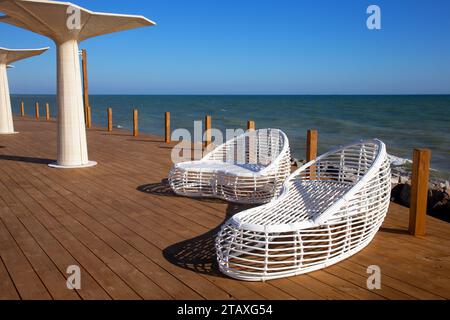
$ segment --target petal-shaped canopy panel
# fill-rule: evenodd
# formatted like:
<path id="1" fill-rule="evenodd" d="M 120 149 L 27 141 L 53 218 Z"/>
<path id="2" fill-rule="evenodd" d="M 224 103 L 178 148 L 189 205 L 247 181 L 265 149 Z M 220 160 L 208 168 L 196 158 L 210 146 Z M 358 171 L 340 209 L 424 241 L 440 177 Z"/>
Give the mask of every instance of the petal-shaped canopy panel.
<path id="1" fill-rule="evenodd" d="M 82 41 L 92 37 L 140 27 L 156 25 L 154 22 L 142 16 L 104 13 L 93 12 L 76 5 L 69 2 L 65 2 L 38 0 L 0 0 L 0 11 L 7 15 L 0 17 L 0 21 L 14 25 L 34 32 L 50 38 L 59 43 L 69 40 L 75 40 Z"/>
<path id="2" fill-rule="evenodd" d="M 48 50 L 50 48 L 30 49 L 13 49 L 1 48 L 0 46 L 0 63 L 3 64 L 9 64 L 16 61 L 24 59 L 41 54 Z"/>

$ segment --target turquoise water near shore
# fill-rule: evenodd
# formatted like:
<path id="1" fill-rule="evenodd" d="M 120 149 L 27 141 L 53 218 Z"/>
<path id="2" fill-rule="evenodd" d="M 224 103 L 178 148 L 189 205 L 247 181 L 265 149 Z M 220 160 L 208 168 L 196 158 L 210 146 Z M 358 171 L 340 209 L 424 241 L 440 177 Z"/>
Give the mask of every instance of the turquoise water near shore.
<path id="1" fill-rule="evenodd" d="M 319 129 L 319 153 L 324 152 L 331 148 L 365 138 L 379 138 L 386 143 L 390 154 L 411 160 L 413 148 L 428 148 L 432 150 L 432 168 L 438 171 L 439 176 L 450 179 L 450 95 L 412 96 L 317 96 L 310 95 L 300 96 L 210 96 L 153 95 L 149 96 L 125 95 L 91 95 L 90 100 L 92 111 L 92 119 L 95 124 L 102 126 L 106 124 L 106 107 L 113 107 L 114 125 L 130 129 L 132 125 L 132 108 L 139 108 L 140 131 L 160 135 L 164 135 L 164 111 L 171 111 L 172 129 L 183 128 L 193 131 L 193 120 L 202 120 L 206 114 L 211 114 L 213 121 L 213 127 L 223 130 L 227 128 L 245 128 L 247 119 L 255 120 L 257 128 L 267 127 L 279 128 L 287 132 L 294 157 L 304 159 L 306 130 L 312 128 Z M 34 115 L 34 102 L 38 101 L 42 105 L 49 101 L 52 114 L 56 115 L 56 99 L 54 95 L 12 95 L 13 112 L 19 114 L 21 99 L 25 102 L 26 113 Z"/>

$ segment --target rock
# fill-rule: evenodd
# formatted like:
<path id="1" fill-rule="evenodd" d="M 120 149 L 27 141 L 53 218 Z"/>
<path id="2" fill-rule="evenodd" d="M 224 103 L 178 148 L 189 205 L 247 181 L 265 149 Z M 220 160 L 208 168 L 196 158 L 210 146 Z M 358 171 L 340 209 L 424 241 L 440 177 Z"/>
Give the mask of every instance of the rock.
<path id="1" fill-rule="evenodd" d="M 302 165 L 306 163 L 304 160 L 299 160 L 295 158 L 291 158 L 291 166 L 301 167 Z"/>
<path id="2" fill-rule="evenodd" d="M 396 177 L 392 176 L 391 179 L 391 185 L 394 186 L 400 183 L 398 177 Z"/>
<path id="3" fill-rule="evenodd" d="M 450 185 L 449 181 L 445 181 L 440 183 L 440 187 L 442 191 L 448 194 L 450 194 Z"/>
<path id="4" fill-rule="evenodd" d="M 428 202 L 428 210 L 433 212 L 446 214 L 450 215 L 450 195 L 446 192 L 438 190 L 431 190 L 429 191 Z"/>
<path id="5" fill-rule="evenodd" d="M 411 186 L 408 184 L 400 184 L 400 186 L 402 186 L 400 191 L 399 193 L 399 197 L 398 199 L 399 203 L 405 206 L 409 206 L 410 202 L 410 200 Z"/>
<path id="6" fill-rule="evenodd" d="M 403 184 L 411 184 L 411 180 L 410 180 L 409 176 L 401 176 L 400 179 L 400 183 Z"/>
<path id="7" fill-rule="evenodd" d="M 392 188 L 391 195 L 391 201 L 393 201 L 397 203 L 399 202 L 400 194 L 403 187 L 403 185 L 397 184 Z"/>
<path id="8" fill-rule="evenodd" d="M 444 190 L 435 189 L 431 189 L 428 191 L 427 208 L 428 213 L 437 214 L 441 215 L 447 219 L 450 219 L 450 197 L 449 193 Z M 398 184 L 393 187 L 391 194 L 391 200 L 401 205 L 409 207 L 410 201 L 411 186 L 408 184 Z"/>

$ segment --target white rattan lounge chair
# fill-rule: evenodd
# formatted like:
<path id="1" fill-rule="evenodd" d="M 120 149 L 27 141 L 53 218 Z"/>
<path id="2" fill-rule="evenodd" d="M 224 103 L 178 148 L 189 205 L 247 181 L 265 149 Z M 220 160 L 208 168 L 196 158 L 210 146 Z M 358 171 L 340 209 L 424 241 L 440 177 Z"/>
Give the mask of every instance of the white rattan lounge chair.
<path id="1" fill-rule="evenodd" d="M 219 146 L 210 152 L 200 161 L 185 162 L 174 165 L 169 174 L 168 179 L 171 187 L 176 194 L 193 197 L 217 197 L 231 202 L 253 204 L 268 202 L 280 193 L 284 182 L 290 173 L 290 150 L 287 136 L 281 131 L 277 129 L 262 129 L 251 131 L 237 137 Z"/>
<path id="2" fill-rule="evenodd" d="M 306 164 L 295 172 L 286 180 L 281 195 L 270 203 L 238 213 L 224 225 L 216 240 L 216 247 L 219 266 L 222 272 L 231 277 L 251 281 L 266 280 L 296 275 L 323 268 L 338 262 L 356 253 L 369 244 L 382 224 L 389 206 L 391 182 L 390 177 L 390 168 L 384 143 L 378 140 L 370 140 L 351 145 L 329 152 Z"/>

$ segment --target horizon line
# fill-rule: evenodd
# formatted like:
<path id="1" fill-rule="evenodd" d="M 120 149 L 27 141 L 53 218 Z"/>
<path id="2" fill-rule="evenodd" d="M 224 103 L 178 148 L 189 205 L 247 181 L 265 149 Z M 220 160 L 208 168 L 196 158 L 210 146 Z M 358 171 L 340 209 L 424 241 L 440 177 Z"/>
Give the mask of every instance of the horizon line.
<path id="1" fill-rule="evenodd" d="M 316 94 L 310 93 L 90 93 L 89 96 L 445 96 L 450 95 L 450 93 L 314 93 Z M 56 93 L 11 93 L 11 95 L 34 96 L 56 96 Z"/>

